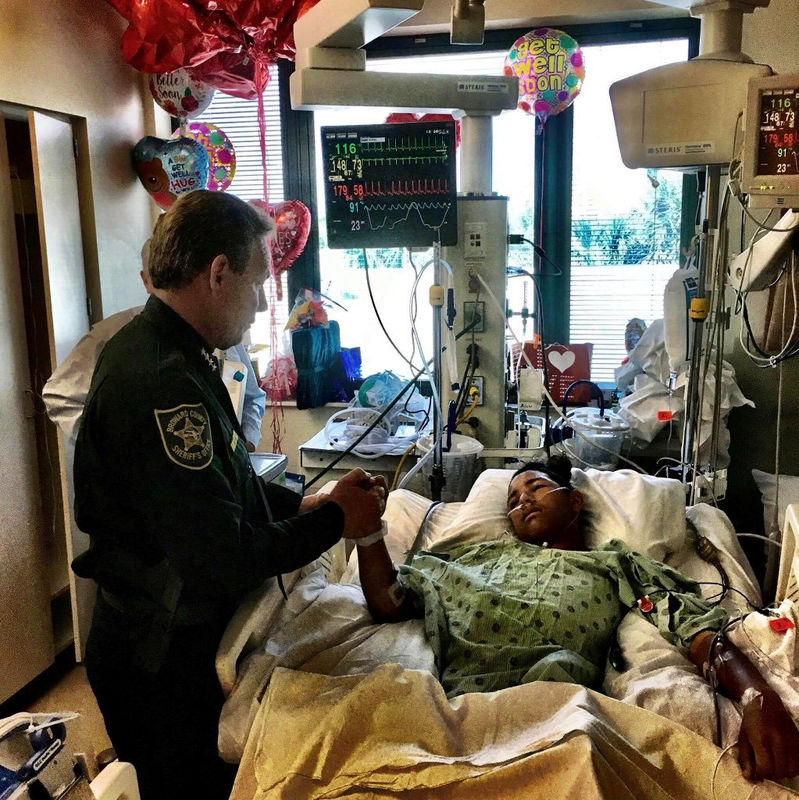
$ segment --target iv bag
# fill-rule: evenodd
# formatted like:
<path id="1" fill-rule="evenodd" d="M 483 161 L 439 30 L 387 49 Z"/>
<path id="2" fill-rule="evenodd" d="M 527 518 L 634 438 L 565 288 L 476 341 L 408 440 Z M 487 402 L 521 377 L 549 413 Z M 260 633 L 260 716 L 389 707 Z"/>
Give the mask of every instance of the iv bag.
<path id="1" fill-rule="evenodd" d="M 697 296 L 699 288 L 699 273 L 696 267 L 685 269 L 677 269 L 667 283 L 664 292 L 664 337 L 670 372 L 676 374 L 690 358 L 695 324 L 689 319 L 689 308 L 692 299 Z"/>

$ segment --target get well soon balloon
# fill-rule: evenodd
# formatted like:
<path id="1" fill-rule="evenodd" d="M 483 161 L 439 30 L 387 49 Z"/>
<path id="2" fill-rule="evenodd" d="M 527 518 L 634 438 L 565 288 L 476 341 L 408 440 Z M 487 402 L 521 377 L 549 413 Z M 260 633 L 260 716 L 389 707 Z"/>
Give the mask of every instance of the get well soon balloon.
<path id="1" fill-rule="evenodd" d="M 209 157 L 210 168 L 207 189 L 214 191 L 224 191 L 229 187 L 235 175 L 236 165 L 236 157 L 234 148 L 232 143 L 225 133 L 216 125 L 203 122 L 193 122 L 185 126 L 185 136 L 199 142 L 205 149 Z M 173 138 L 180 135 L 180 131 L 176 131 Z"/>
<path id="2" fill-rule="evenodd" d="M 518 108 L 537 117 L 541 128 L 548 117 L 559 113 L 569 106 L 579 94 L 585 75 L 585 69 L 582 51 L 576 41 L 563 31 L 549 28 L 537 28 L 521 37 L 514 43 L 505 59 L 504 74 L 519 78 L 519 91 Z"/>
<path id="3" fill-rule="evenodd" d="M 154 74 L 149 77 L 149 86 L 152 96 L 161 108 L 171 115 L 183 119 L 189 119 L 202 113 L 210 104 L 213 98 L 215 90 L 211 86 L 193 78 L 183 69 L 179 69 L 165 74 Z"/>
<path id="4" fill-rule="evenodd" d="M 154 201 L 163 209 L 168 209 L 179 195 L 207 187 L 209 175 L 209 157 L 204 147 L 196 141 L 185 137 L 172 140 L 166 140 L 149 136 L 140 140 L 133 149 L 133 159 L 134 167 L 142 184 L 151 195 Z"/>

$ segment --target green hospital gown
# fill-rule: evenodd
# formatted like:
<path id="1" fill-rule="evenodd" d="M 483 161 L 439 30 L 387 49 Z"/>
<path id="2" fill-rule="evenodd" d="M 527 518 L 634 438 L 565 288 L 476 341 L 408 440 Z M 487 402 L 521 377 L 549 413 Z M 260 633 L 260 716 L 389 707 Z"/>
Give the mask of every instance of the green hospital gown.
<path id="1" fill-rule="evenodd" d="M 725 612 L 701 599 L 696 584 L 669 567 L 631 551 L 617 539 L 593 551 L 570 551 L 544 548 L 522 542 L 509 535 L 496 541 L 465 546 L 446 554 L 418 553 L 410 566 L 401 568 L 401 579 L 423 611 L 426 633 L 434 652 L 441 682 L 449 697 L 473 691 L 492 691 L 537 680 L 566 681 L 596 688 L 602 680 L 607 653 L 623 615 L 647 595 L 655 607 L 645 615 L 667 640 L 683 648 L 698 631 L 720 628 L 727 619 Z"/>

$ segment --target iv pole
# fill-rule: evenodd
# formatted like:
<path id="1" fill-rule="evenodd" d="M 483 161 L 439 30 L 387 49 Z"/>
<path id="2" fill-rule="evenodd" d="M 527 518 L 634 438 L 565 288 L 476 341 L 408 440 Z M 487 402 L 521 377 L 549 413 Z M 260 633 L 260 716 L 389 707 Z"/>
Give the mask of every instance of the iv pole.
<path id="1" fill-rule="evenodd" d="M 713 165 L 705 168 L 703 218 L 700 242 L 699 278 L 697 296 L 692 300 L 689 315 L 694 324 L 690 363 L 685 393 L 685 413 L 681 454 L 681 475 L 683 484 L 689 486 L 689 504 L 695 504 L 697 487 L 694 467 L 698 461 L 698 437 L 702 416 L 704 378 L 700 368 L 704 347 L 713 348 L 714 341 L 704 342 L 705 324 L 712 299 L 717 311 L 721 308 L 720 298 L 710 298 L 707 287 L 711 286 L 710 292 L 723 290 L 715 270 L 720 268 L 716 251 L 719 244 L 721 166 Z M 699 58 L 708 57 L 730 60 L 741 60 L 742 29 L 743 13 L 752 12 L 756 6 L 767 6 L 770 0 L 707 0 L 690 6 L 691 14 L 702 18 Z M 715 359 L 717 400 L 723 356 L 719 339 Z M 715 495 L 716 449 L 714 445 L 710 465 L 714 482 L 713 490 Z M 713 435 L 717 435 L 719 424 L 717 402 L 714 403 Z M 658 0 L 667 5 L 677 4 L 678 0 Z"/>

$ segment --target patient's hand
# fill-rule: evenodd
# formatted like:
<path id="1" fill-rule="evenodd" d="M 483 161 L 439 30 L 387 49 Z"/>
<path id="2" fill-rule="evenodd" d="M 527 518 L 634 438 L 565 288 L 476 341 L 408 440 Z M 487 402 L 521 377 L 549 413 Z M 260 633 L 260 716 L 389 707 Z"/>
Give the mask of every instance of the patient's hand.
<path id="1" fill-rule="evenodd" d="M 360 469 L 355 469 L 340 479 L 329 495 L 329 499 L 337 503 L 345 513 L 345 522 L 343 534 L 344 538 L 359 538 L 375 532 L 381 528 L 381 518 L 385 508 L 387 492 L 385 479 L 381 476 L 372 476 Z"/>
<path id="2" fill-rule="evenodd" d="M 303 497 L 299 507 L 299 513 L 304 513 L 312 510 L 325 503 L 330 501 L 332 497 L 327 493 L 315 493 Z"/>
<path id="3" fill-rule="evenodd" d="M 799 775 L 799 730 L 774 690 L 765 690 L 744 705 L 742 711 L 742 723 L 738 741 L 739 755 L 739 762 L 745 777 L 751 780 L 762 779 L 780 779 Z"/>

